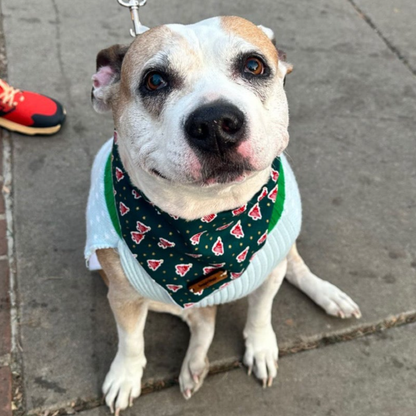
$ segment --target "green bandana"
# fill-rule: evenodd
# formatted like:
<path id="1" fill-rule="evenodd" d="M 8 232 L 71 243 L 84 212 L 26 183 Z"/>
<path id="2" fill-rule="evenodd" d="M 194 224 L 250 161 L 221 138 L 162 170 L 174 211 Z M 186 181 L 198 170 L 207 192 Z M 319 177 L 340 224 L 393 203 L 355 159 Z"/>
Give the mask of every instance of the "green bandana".
<path id="1" fill-rule="evenodd" d="M 231 281 L 240 277 L 256 254 L 265 244 L 268 232 L 276 225 L 282 213 L 285 198 L 283 169 L 278 157 L 273 162 L 270 179 L 254 197 L 246 204 L 233 210 L 207 215 L 199 219 L 190 221 L 166 213 L 149 201 L 141 191 L 132 185 L 119 157 L 116 141 L 117 136 L 115 131 L 115 142 L 105 170 L 105 189 L 107 206 L 115 229 L 128 246 L 132 254 L 153 280 L 164 288 L 178 305 L 186 308 L 228 285 Z"/>

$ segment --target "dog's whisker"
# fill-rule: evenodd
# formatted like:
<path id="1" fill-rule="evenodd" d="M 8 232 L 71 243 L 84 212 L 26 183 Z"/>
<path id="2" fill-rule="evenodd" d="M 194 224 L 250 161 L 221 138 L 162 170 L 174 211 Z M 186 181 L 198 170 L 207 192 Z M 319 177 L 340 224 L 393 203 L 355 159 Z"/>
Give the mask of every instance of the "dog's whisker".
<path id="1" fill-rule="evenodd" d="M 287 158 L 289 160 L 292 162 L 295 160 L 289 155 L 289 154 L 287 150 L 284 150 L 283 153 Z"/>

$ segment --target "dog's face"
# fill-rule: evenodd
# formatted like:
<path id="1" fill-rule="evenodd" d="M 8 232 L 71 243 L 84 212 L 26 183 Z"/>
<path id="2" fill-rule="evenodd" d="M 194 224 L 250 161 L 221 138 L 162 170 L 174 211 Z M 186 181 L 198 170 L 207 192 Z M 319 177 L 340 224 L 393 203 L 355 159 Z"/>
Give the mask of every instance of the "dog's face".
<path id="1" fill-rule="evenodd" d="M 98 112 L 112 108 L 115 126 L 119 135 L 119 147 L 125 166 L 145 173 L 156 180 L 193 187 L 218 186 L 241 182 L 270 166 L 274 158 L 284 151 L 288 143 L 288 106 L 283 86 L 284 78 L 292 67 L 281 59 L 271 40 L 274 32 L 238 17 L 217 17 L 188 26 L 166 25 L 152 29 L 137 37 L 129 47 L 114 46 L 101 52 L 97 58 L 97 72 L 94 76 L 93 103 Z"/>

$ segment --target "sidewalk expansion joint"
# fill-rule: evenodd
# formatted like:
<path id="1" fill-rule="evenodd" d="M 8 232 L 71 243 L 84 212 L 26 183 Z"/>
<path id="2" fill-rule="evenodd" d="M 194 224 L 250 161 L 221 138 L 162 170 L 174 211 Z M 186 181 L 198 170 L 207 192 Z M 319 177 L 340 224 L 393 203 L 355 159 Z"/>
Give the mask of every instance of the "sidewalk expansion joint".
<path id="1" fill-rule="evenodd" d="M 347 0 L 356 11 L 359 15 L 376 33 L 383 41 L 390 50 L 390 51 L 396 55 L 396 56 L 412 74 L 416 76 L 416 68 L 413 68 L 409 62 L 402 54 L 398 47 L 396 47 L 393 43 L 388 40 L 377 26 L 369 16 L 356 4 L 354 0 Z"/>
<path id="2" fill-rule="evenodd" d="M 413 311 L 391 316 L 379 322 L 356 327 L 341 331 L 335 334 L 325 335 L 319 338 L 315 337 L 308 339 L 293 342 L 289 345 L 279 348 L 279 358 L 290 355 L 339 343 L 355 340 L 366 336 L 378 334 L 387 330 L 416 322 L 416 310 Z M 78 398 L 68 403 L 59 405 L 52 409 L 34 409 L 28 412 L 26 416 L 61 416 L 74 414 L 93 409 L 104 405 L 104 398 L 82 399 Z M 164 380 L 148 381 L 142 385 L 142 389 L 141 396 L 159 391 L 179 384 L 177 377 Z M 211 365 L 209 375 L 217 374 L 244 367 L 242 363 L 239 359 L 230 359 L 226 361 Z M 20 416 L 19 413 L 14 416 Z"/>
<path id="3" fill-rule="evenodd" d="M 9 285 L 10 307 L 11 349 L 11 353 L 4 356 L 0 357 L 0 363 L 6 360 L 7 364 L 10 368 L 12 373 L 12 390 L 13 394 L 12 401 L 12 409 L 14 413 L 24 407 L 23 403 L 22 368 L 22 362 L 19 338 L 19 314 L 18 305 L 14 245 L 13 220 L 13 201 L 12 158 L 12 141 L 11 134 L 6 131 L 2 131 L 3 155 L 3 186 L 3 196 L 5 204 L 5 218 L 7 225 L 6 239 L 7 239 L 7 258 L 9 265 Z"/>

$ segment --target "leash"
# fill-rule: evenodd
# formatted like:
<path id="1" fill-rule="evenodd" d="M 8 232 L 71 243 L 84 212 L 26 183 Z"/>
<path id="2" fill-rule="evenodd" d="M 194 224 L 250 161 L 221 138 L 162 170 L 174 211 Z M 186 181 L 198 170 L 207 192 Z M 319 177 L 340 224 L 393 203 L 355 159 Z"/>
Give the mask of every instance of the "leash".
<path id="1" fill-rule="evenodd" d="M 130 10 L 131 17 L 133 24 L 133 29 L 130 29 L 130 33 L 133 38 L 143 33 L 149 29 L 148 27 L 143 25 L 140 21 L 139 12 L 139 8 L 144 6 L 147 2 L 147 0 L 131 0 L 125 1 L 121 0 L 117 0 L 120 5 L 124 7 L 128 7 Z"/>

